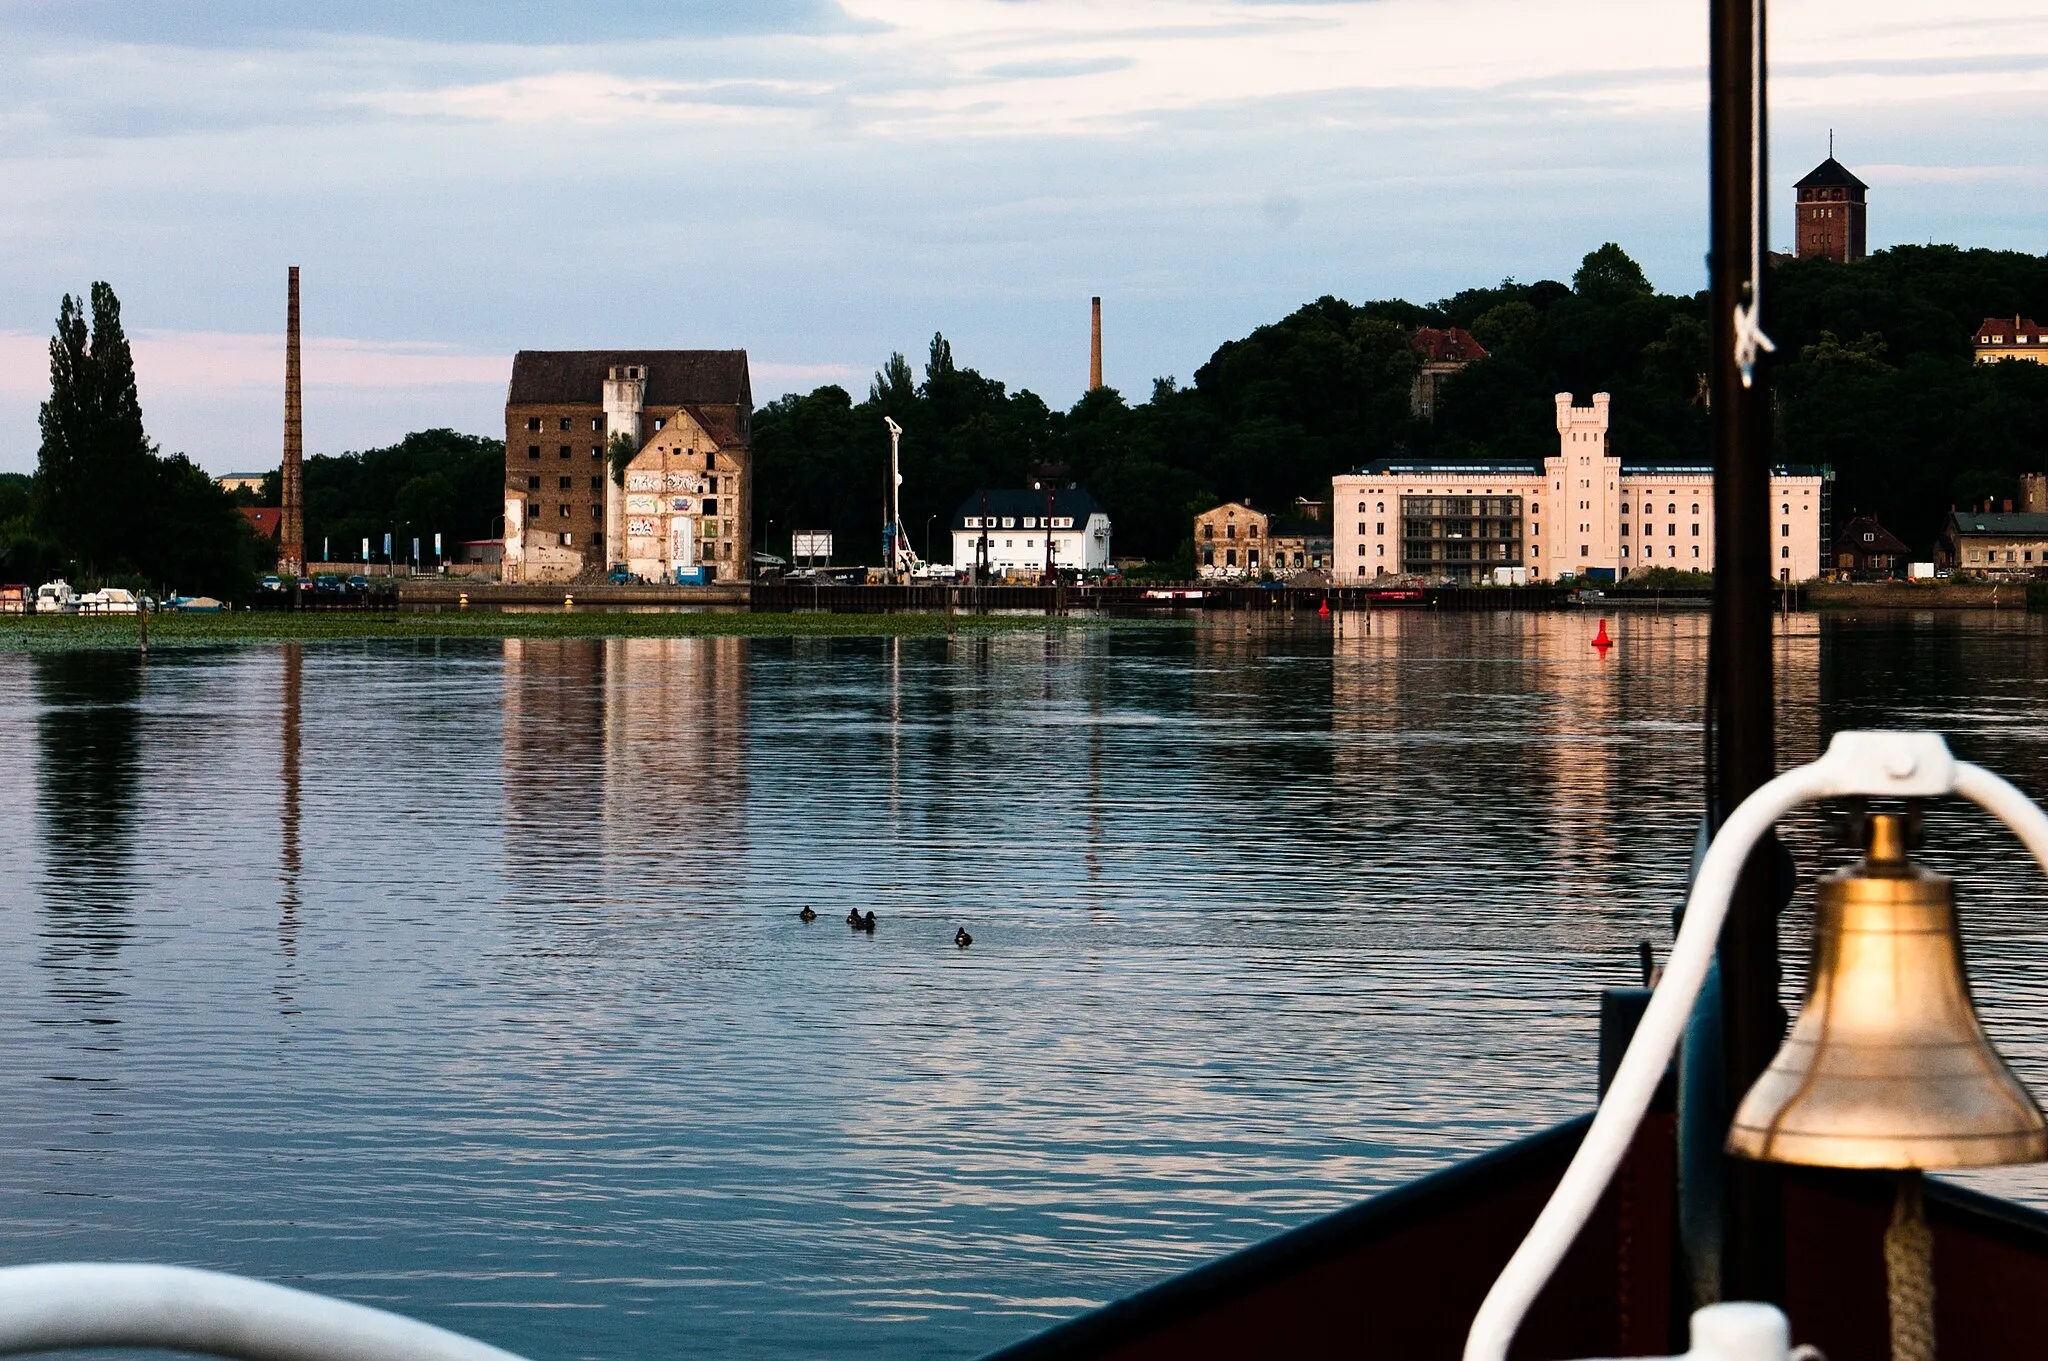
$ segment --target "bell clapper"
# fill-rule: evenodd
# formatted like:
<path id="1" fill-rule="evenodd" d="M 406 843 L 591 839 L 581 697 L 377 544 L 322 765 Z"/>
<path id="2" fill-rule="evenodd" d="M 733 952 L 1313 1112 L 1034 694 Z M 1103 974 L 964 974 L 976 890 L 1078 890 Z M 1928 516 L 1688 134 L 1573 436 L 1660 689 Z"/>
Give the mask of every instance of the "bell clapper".
<path id="1" fill-rule="evenodd" d="M 1933 1361 L 1936 1355 L 1934 1325 L 1934 1284 L 1932 1268 L 1932 1235 L 1924 1215 L 1923 1175 L 1917 1168 L 1899 1171 L 1893 1216 L 1884 1238 L 1892 1361 Z"/>

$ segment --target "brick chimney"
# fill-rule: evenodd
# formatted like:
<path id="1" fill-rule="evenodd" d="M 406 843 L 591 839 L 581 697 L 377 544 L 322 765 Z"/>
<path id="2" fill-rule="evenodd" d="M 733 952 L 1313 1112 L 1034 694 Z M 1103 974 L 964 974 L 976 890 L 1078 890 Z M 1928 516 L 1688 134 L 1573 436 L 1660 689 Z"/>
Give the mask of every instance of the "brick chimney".
<path id="1" fill-rule="evenodd" d="M 1100 389 L 1103 385 L 1101 298 L 1097 295 L 1090 300 L 1092 310 L 1089 391 Z"/>

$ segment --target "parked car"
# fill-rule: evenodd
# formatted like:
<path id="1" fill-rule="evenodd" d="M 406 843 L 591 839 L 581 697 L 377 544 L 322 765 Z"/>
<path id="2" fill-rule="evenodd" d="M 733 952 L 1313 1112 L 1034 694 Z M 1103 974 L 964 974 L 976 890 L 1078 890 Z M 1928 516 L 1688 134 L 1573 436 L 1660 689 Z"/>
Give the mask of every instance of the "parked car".
<path id="1" fill-rule="evenodd" d="M 282 577 L 276 575 L 266 575 L 260 579 L 259 585 L 261 590 L 272 591 L 281 591 L 283 587 Z"/>

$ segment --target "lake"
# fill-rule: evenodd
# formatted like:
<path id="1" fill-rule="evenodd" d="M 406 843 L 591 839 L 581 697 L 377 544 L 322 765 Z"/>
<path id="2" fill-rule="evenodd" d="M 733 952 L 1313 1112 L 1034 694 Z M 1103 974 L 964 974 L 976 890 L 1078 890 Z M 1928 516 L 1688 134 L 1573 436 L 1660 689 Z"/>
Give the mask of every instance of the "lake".
<path id="1" fill-rule="evenodd" d="M 6 1111 L 0 1138 L 6 1260 L 150 1259 L 244 1272 L 407 1312 L 533 1356 L 965 1357 L 1591 1106 L 1598 989 L 1635 981 L 1637 941 L 1667 947 L 1700 804 L 1704 612 L 1612 617 L 1618 645 L 1603 661 L 1582 614 L 1401 615 L 1114 625 L 946 638 L 339 642 L 127 653 L 0 653 Z M 2048 793 L 2048 632 L 2036 616 L 1792 616 L 1780 621 L 1781 760 L 1809 759 L 1842 726 L 1927 726 L 2037 795 Z M 1928 863 L 1960 873 L 1977 991 L 1993 1034 L 2035 1090 L 2048 1090 L 2048 920 L 2018 844 L 1969 810 L 1930 815 Z M 1848 858 L 1819 813 L 1789 831 L 1805 880 Z M 2048 1179 L 2026 1170 L 1976 1181 L 2048 1205 Z M 1787 932 L 1793 997 L 1805 955 L 1796 906 Z M 845 926 L 850 907 L 878 914 L 872 937 Z"/>

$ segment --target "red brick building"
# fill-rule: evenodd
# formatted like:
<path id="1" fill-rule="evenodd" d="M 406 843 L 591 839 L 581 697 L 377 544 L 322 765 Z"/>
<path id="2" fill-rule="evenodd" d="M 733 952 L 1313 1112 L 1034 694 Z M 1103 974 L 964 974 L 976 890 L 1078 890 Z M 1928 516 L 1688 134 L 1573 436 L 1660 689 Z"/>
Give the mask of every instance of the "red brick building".
<path id="1" fill-rule="evenodd" d="M 1831 155 L 1795 184 L 1795 258 L 1826 258 L 1842 264 L 1862 260 L 1866 254 L 1866 185 Z"/>
<path id="2" fill-rule="evenodd" d="M 1411 343 L 1422 360 L 1422 367 L 1411 383 L 1411 409 L 1418 418 L 1433 419 L 1441 383 L 1471 363 L 1488 357 L 1488 352 L 1462 327 L 1441 328 L 1425 327 L 1417 330 L 1411 337 Z"/>
<path id="3" fill-rule="evenodd" d="M 566 582 L 603 576 L 616 565 L 650 578 L 671 576 L 682 565 L 709 581 L 748 579 L 751 565 L 751 392 L 746 351 L 521 351 L 515 355 L 506 408 L 506 508 L 503 567 L 506 580 Z M 623 487 L 612 480 L 606 451 L 612 435 L 628 437 L 636 452 Z"/>

